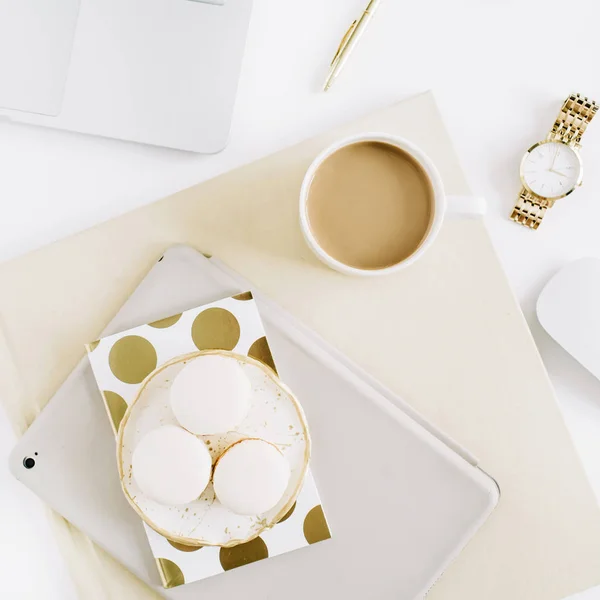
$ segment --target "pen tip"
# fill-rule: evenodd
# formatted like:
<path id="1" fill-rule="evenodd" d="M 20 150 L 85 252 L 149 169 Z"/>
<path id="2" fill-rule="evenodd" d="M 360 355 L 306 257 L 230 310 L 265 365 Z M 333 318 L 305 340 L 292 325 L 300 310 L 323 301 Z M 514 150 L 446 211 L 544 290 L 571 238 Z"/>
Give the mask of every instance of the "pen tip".
<path id="1" fill-rule="evenodd" d="M 330 79 L 328 79 L 325 83 L 323 87 L 323 91 L 326 92 L 330 89 L 332 83 Z"/>

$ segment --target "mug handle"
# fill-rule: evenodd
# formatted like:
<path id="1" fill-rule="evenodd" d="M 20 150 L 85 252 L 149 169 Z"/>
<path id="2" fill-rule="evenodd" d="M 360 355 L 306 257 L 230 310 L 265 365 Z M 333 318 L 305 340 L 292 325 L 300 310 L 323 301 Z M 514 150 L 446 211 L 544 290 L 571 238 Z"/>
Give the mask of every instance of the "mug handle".
<path id="1" fill-rule="evenodd" d="M 448 195 L 446 198 L 446 213 L 448 216 L 459 217 L 479 217 L 485 215 L 487 210 L 487 203 L 483 197 L 475 196 L 464 196 Z"/>

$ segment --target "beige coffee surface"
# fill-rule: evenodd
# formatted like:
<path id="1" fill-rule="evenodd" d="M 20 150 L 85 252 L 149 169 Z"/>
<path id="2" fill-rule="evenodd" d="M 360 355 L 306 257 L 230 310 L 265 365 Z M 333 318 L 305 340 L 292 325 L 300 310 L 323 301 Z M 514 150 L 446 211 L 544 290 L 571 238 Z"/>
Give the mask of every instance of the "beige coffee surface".
<path id="1" fill-rule="evenodd" d="M 327 158 L 316 172 L 309 189 L 307 211 L 310 227 L 317 241 L 327 254 L 346 265 L 363 269 L 380 269 L 402 262 L 417 250 L 427 235 L 433 215 L 433 188 L 425 171 L 409 154 L 391 145 L 379 142 L 358 142 L 342 148 Z"/>
<path id="2" fill-rule="evenodd" d="M 355 133 L 377 131 L 404 136 L 425 150 L 437 165 L 449 194 L 465 194 L 469 191 L 431 95 L 423 95 L 401 103 L 20 258 L 0 265 L 0 328 L 0 400 L 18 430 L 23 431 L 84 354 L 84 344 L 95 339 L 163 251 L 172 244 L 185 243 L 212 252 L 412 404 L 429 419 L 480 458 L 481 466 L 497 479 L 503 492 L 499 506 L 430 592 L 431 600 L 555 600 L 600 583 L 600 512 L 568 434 L 545 371 L 523 317 L 506 280 L 481 219 L 447 222 L 433 246 L 416 264 L 392 276 L 377 278 L 350 278 L 327 269 L 316 260 L 303 241 L 298 224 L 298 195 L 303 176 L 315 156 L 335 140 Z M 60 527 L 60 543 L 72 566 L 82 599 L 152 598 L 146 588 L 72 528 Z M 230 597 L 235 586 L 235 572 L 201 583 L 212 598 Z M 357 542 L 356 552 L 375 553 L 378 548 Z M 330 515 L 334 536 L 336 515 Z"/>

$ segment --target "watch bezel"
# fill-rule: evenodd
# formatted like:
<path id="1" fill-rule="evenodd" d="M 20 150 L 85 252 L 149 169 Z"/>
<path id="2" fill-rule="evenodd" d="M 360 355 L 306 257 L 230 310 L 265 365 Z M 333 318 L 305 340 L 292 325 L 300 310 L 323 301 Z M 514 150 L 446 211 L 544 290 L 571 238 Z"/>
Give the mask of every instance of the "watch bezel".
<path id="1" fill-rule="evenodd" d="M 574 145 L 566 143 L 560 140 L 552 139 L 545 139 L 534 144 L 525 152 L 521 160 L 520 167 L 520 177 L 523 187 L 532 194 L 537 197 L 550 201 L 555 201 L 566 197 L 575 191 L 576 188 L 582 186 L 583 176 L 583 163 L 578 148 Z M 577 180 L 572 189 L 561 195 L 549 197 L 543 196 L 532 190 L 526 182 L 523 171 L 525 160 L 533 150 L 540 146 L 549 143 L 557 143 L 562 144 L 570 148 L 575 154 L 579 163 L 579 172 Z"/>

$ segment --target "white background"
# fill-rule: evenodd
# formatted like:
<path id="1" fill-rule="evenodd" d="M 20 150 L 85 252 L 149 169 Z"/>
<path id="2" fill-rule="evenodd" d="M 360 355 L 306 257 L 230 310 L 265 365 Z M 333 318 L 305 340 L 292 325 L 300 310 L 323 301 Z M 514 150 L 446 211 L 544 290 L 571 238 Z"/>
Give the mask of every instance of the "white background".
<path id="1" fill-rule="evenodd" d="M 586 166 L 584 187 L 552 209 L 538 232 L 527 231 L 507 220 L 519 187 L 518 165 L 525 148 L 546 136 L 562 102 L 572 90 L 600 100 L 599 55 L 600 9 L 597 0 L 424 0 L 385 0 L 342 75 L 327 95 L 319 91 L 330 59 L 345 29 L 365 6 L 367 0 L 256 0 L 229 146 L 222 154 L 206 157 L 0 122 L 0 260 L 6 260 L 286 146 L 318 132 L 427 89 L 433 89 L 474 191 L 488 199 L 487 225 L 505 269 L 530 324 L 556 388 L 567 421 L 595 491 L 600 495 L 600 384 L 542 332 L 534 316 L 535 299 L 545 282 L 559 267 L 580 256 L 600 256 L 600 116 L 585 135 L 582 154 Z M 10 478 L 4 460 L 14 440 L 0 414 L 0 565 L 16 584 L 7 596 L 14 600 L 37 598 L 69 600 L 75 596 L 48 532 L 41 503 Z M 576 597 L 580 600 L 600 599 L 600 589 Z M 36 579 L 31 576 L 30 564 L 35 563 Z"/>

